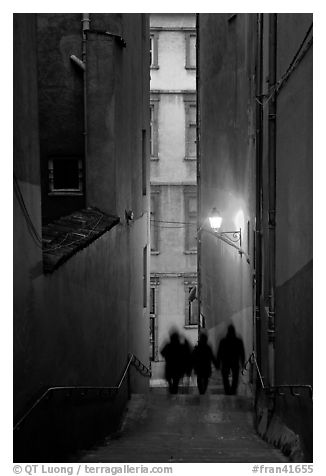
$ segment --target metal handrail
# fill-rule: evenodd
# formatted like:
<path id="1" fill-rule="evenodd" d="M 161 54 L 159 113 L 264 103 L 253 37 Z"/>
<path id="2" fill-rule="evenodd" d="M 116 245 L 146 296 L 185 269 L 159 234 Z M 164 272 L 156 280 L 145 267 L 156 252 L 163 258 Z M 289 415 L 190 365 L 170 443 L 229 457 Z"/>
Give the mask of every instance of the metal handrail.
<path id="1" fill-rule="evenodd" d="M 256 358 L 255 352 L 253 350 L 249 357 L 245 363 L 242 370 L 242 376 L 248 369 L 248 364 L 255 364 L 256 369 L 258 374 L 262 389 L 267 392 L 276 393 L 280 396 L 284 396 L 286 394 L 280 390 L 283 389 L 288 388 L 292 396 L 299 397 L 302 395 L 294 390 L 300 388 L 308 389 L 311 399 L 313 396 L 313 389 L 311 385 L 303 384 L 284 384 L 271 386 L 267 387 L 264 385 L 263 378 L 258 365 Z"/>
<path id="2" fill-rule="evenodd" d="M 130 365 L 133 364 L 138 371 L 144 376 L 151 377 L 151 370 L 146 367 L 134 354 L 130 353 L 128 355 L 128 361 L 125 367 L 121 378 L 117 386 L 106 387 L 92 386 L 58 386 L 50 387 L 40 396 L 23 416 L 19 420 L 14 426 L 14 431 L 20 428 L 20 426 L 31 413 L 40 403 L 43 400 L 51 393 L 55 391 L 64 390 L 69 391 L 77 390 L 85 393 L 89 390 L 99 390 L 100 392 L 107 391 L 113 394 L 118 392 L 121 387 L 124 380 L 128 372 Z"/>
<path id="3" fill-rule="evenodd" d="M 150 378 L 152 375 L 152 374 L 151 370 L 147 367 L 133 354 L 127 354 L 132 357 L 132 362 L 131 362 L 139 372 L 145 376 Z"/>
<path id="4" fill-rule="evenodd" d="M 242 375 L 244 375 L 244 372 L 248 370 L 247 368 L 248 364 L 255 364 L 256 368 L 260 381 L 261 385 L 263 390 L 267 389 L 266 388 L 263 381 L 263 377 L 262 377 L 256 358 L 255 353 L 253 350 L 248 359 L 245 363 L 242 370 Z"/>

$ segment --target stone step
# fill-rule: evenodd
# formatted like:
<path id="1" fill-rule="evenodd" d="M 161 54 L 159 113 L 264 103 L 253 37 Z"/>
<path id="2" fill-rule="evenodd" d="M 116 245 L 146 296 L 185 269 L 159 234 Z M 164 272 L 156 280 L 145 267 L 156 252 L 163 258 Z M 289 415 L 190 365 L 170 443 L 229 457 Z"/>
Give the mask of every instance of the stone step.
<path id="1" fill-rule="evenodd" d="M 264 441 L 256 434 L 253 424 L 253 403 L 251 398 L 240 396 L 228 396 L 209 393 L 203 396 L 196 394 L 186 394 L 170 395 L 155 388 L 145 395 L 133 395 L 128 405 L 128 409 L 119 432 L 109 436 L 100 444 L 90 450 L 79 455 L 78 460 L 82 462 L 120 462 L 144 462 L 195 462 L 199 463 L 208 462 L 284 462 L 288 460 L 280 451 L 275 449 Z"/>

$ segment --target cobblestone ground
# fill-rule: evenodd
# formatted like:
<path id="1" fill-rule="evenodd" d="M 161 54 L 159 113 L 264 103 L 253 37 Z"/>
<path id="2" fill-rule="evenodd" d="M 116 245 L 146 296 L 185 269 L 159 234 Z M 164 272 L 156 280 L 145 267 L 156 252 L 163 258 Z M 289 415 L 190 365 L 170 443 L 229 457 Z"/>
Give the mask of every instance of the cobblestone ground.
<path id="1" fill-rule="evenodd" d="M 199 463 L 210 462 L 222 463 L 247 462 L 257 463 L 262 462 L 287 462 L 288 460 L 280 451 L 274 448 L 260 438 L 254 430 L 253 421 L 252 401 L 249 397 L 237 396 L 229 396 L 209 393 L 203 396 L 198 395 L 194 388 L 189 394 L 168 395 L 165 389 L 154 389 L 147 395 L 133 395 L 129 403 L 127 412 L 120 431 L 116 434 L 109 437 L 102 444 L 80 455 L 79 461 L 92 463 L 107 462 L 123 463 L 127 462 L 134 463 L 195 462 Z"/>

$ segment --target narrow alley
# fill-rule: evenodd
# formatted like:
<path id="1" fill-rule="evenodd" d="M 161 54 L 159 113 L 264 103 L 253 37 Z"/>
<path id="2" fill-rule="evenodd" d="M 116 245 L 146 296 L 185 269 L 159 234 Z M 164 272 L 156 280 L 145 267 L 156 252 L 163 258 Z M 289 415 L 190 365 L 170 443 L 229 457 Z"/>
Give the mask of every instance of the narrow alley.
<path id="1" fill-rule="evenodd" d="M 13 337 L 13 396 L 13 462 L 157 462 L 175 463 L 285 462 L 308 463 L 313 461 L 313 13 L 79 13 L 35 13 L 13 13 L 13 145 Z"/>

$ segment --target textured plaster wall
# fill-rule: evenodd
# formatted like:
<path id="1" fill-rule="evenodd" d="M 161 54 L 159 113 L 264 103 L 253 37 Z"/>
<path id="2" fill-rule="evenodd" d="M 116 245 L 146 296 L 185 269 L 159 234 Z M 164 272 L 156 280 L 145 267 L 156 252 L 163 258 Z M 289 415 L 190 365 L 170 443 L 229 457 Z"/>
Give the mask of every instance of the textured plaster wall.
<path id="1" fill-rule="evenodd" d="M 158 109 L 158 160 L 151 160 L 151 182 L 165 182 L 169 183 L 178 182 L 188 182 L 196 183 L 196 160 L 186 160 L 186 148 L 185 144 L 186 138 L 186 103 L 182 94 L 161 94 L 157 105 Z M 187 95 L 187 98 L 191 96 L 194 102 L 196 101 L 195 90 L 192 95 Z"/>
<path id="2" fill-rule="evenodd" d="M 191 28 L 195 28 L 195 16 L 183 14 L 181 15 L 159 15 L 151 14 L 151 27 L 162 27 L 180 29 L 179 31 L 158 31 L 158 61 L 159 69 L 155 70 L 151 70 L 151 90 L 195 90 L 195 70 L 185 70 L 186 58 L 186 46 L 185 31 L 181 30 L 186 27 Z"/>
<path id="3" fill-rule="evenodd" d="M 195 26 L 195 17 L 194 13 L 175 13 L 171 14 L 167 13 L 162 13 L 158 14 L 154 13 L 155 14 L 151 14 L 151 27 L 168 28 L 187 28 Z"/>
<path id="4" fill-rule="evenodd" d="M 151 268 L 151 273 L 159 272 L 166 273 L 170 272 L 179 273 L 196 272 L 196 253 L 185 253 L 185 227 L 166 224 L 162 226 L 158 223 L 158 231 L 159 255 L 152 255 Z M 173 186 L 161 186 L 154 189 L 159 188 L 160 200 L 160 220 L 184 222 L 184 196 L 183 187 Z"/>

